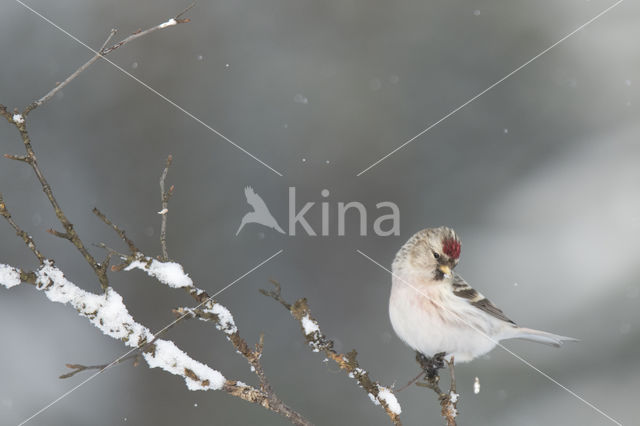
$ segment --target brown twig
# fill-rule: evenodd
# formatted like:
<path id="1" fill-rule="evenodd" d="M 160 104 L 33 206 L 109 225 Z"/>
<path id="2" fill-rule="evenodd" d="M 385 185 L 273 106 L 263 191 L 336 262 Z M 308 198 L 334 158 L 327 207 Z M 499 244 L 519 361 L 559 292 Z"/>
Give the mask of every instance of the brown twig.
<path id="1" fill-rule="evenodd" d="M 66 368 L 72 369 L 72 371 L 59 376 L 60 379 L 64 379 L 69 378 L 80 372 L 87 370 L 103 370 L 108 367 L 113 365 L 122 363 L 131 359 L 135 360 L 132 366 L 137 367 L 139 364 L 140 353 L 134 353 L 119 359 L 115 362 L 99 365 L 91 365 L 87 366 L 79 364 L 65 364 Z"/>
<path id="2" fill-rule="evenodd" d="M 327 358 L 333 360 L 341 369 L 346 371 L 350 377 L 354 378 L 363 389 L 380 403 L 394 425 L 401 425 L 399 413 L 394 410 L 384 397 L 380 395 L 382 387 L 379 383 L 370 378 L 369 373 L 360 367 L 357 358 L 357 352 L 354 350 L 346 354 L 337 353 L 333 348 L 334 342 L 326 337 L 320 330 L 317 322 L 311 315 L 307 300 L 304 298 L 296 300 L 292 305 L 282 298 L 280 284 L 274 281 L 270 282 L 275 286 L 275 290 L 268 291 L 260 288 L 260 292 L 264 295 L 270 297 L 282 304 L 291 314 L 294 318 L 300 322 L 301 328 L 307 342 L 314 352 L 323 352 Z M 389 388 L 385 390 L 390 392 Z"/>
<path id="3" fill-rule="evenodd" d="M 419 374 L 412 379 L 406 384 L 400 388 L 399 387 L 396 391 L 396 393 L 399 393 L 412 385 L 417 382 L 420 378 L 421 377 L 425 375 L 425 373 L 422 369 Z"/>
<path id="4" fill-rule="evenodd" d="M 11 227 L 15 230 L 17 235 L 24 241 L 27 246 L 33 253 L 37 258 L 40 264 L 44 264 L 44 257 L 37 248 L 33 239 L 31 236 L 16 224 L 7 208 L 3 198 L 2 193 L 0 193 L 0 215 L 4 217 Z"/>
<path id="5" fill-rule="evenodd" d="M 181 18 L 186 12 L 195 6 L 195 2 L 191 4 L 191 5 L 174 17 L 165 22 L 152 27 L 145 30 L 139 30 L 135 32 L 119 42 L 107 48 L 102 49 L 99 53 L 102 54 L 99 56 L 105 56 L 120 47 L 138 38 L 142 37 L 158 30 L 166 28 L 170 26 L 174 26 L 178 24 L 191 22 L 189 18 Z"/>
<path id="6" fill-rule="evenodd" d="M 127 245 L 132 255 L 139 251 L 132 240 L 126 236 L 126 232 L 119 227 L 106 217 L 107 216 L 97 208 L 93 208 L 92 212 L 103 222 L 108 226 L 112 228 L 117 234 Z"/>
<path id="7" fill-rule="evenodd" d="M 24 117 L 16 113 L 12 115 L 7 111 L 5 107 L 0 106 L 0 114 L 4 117 L 18 129 L 26 151 L 27 160 L 25 160 L 32 168 L 58 219 L 64 228 L 65 232 L 55 234 L 70 241 L 78 250 L 91 267 L 98 278 L 102 289 L 105 290 L 108 286 L 108 279 L 106 274 L 106 270 L 89 252 L 75 230 L 73 225 L 66 216 L 53 193 L 52 188 L 45 177 L 39 165 L 34 151 L 31 142 Z"/>
<path id="8" fill-rule="evenodd" d="M 159 185 L 160 183 L 161 200 L 162 210 L 158 213 L 162 216 L 161 223 L 161 229 L 160 236 L 162 255 L 160 260 L 165 261 L 169 261 L 166 238 L 167 219 L 168 211 L 168 204 L 169 200 L 173 194 L 174 186 L 171 186 L 168 191 L 165 191 L 165 181 L 172 162 L 172 154 L 167 157 L 166 163 L 160 178 Z"/>

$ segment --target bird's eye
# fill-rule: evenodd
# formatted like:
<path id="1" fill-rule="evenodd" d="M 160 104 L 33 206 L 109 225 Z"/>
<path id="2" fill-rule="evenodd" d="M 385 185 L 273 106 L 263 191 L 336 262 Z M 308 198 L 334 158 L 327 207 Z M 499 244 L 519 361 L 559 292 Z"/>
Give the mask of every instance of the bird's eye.
<path id="1" fill-rule="evenodd" d="M 440 256 L 437 252 L 433 251 L 433 255 L 435 259 L 439 259 L 440 257 Z"/>

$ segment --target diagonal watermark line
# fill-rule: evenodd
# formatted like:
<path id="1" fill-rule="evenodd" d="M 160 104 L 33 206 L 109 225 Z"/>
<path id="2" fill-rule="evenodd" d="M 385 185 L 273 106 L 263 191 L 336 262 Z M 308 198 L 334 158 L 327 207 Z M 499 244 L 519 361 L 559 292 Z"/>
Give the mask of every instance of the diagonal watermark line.
<path id="1" fill-rule="evenodd" d="M 111 60 L 103 55 L 101 58 L 138 83 L 177 109 L 241 151 L 279 176 L 284 175 L 257 157 L 199 118 L 179 105 L 175 102 L 135 76 Z M 100 53 L 49 19 L 31 7 L 27 4 L 20 0 L 14 0 L 19 4 L 33 13 L 78 43 L 97 55 Z"/>
<path id="2" fill-rule="evenodd" d="M 494 88 L 513 75 L 560 44 L 604 15 L 623 2 L 625 0 L 619 0 L 577 28 L 524 63 L 494 83 L 442 117 L 414 136 L 358 173 L 356 177 L 360 176 L 420 137 L 450 117 L 476 100 L 480 97 Z"/>
<path id="3" fill-rule="evenodd" d="M 131 349 L 110 363 L 105 367 L 70 389 L 26 419 L 17 425 L 22 426 L 30 421 L 60 401 L 68 396 L 76 390 L 96 377 L 114 365 L 115 365 L 135 351 L 147 345 L 149 343 L 144 343 Z M 261 262 L 237 278 L 208 298 L 192 309 L 197 309 L 217 296 L 277 256 L 283 252 L 283 248 L 277 252 Z M 184 318 L 189 314 L 184 314 L 173 321 L 154 334 L 152 341 L 158 336 Z"/>
<path id="4" fill-rule="evenodd" d="M 573 396 L 581 401 L 618 426 L 622 426 L 622 424 L 591 403 L 580 396 L 570 389 L 560 383 L 552 377 L 539 369 L 522 357 L 504 346 L 471 323 L 456 313 L 452 311 L 438 301 L 432 298 L 413 285 L 361 251 L 360 249 L 355 250 L 364 257 L 387 272 L 400 281 L 430 301 L 454 316 L 478 333 L 492 342 L 546 378 L 566 391 Z"/>

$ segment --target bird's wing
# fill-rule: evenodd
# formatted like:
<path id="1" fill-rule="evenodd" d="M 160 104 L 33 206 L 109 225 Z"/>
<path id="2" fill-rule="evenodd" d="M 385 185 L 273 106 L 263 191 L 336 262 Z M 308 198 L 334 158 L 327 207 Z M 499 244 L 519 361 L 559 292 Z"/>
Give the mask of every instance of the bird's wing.
<path id="1" fill-rule="evenodd" d="M 259 210 L 265 211 L 263 210 L 269 211 L 265 203 L 261 197 L 254 191 L 252 187 L 248 186 L 245 189 L 245 194 L 248 204 L 252 206 L 256 212 L 261 211 Z"/>
<path id="2" fill-rule="evenodd" d="M 453 293 L 460 298 L 467 299 L 470 304 L 479 309 L 503 321 L 511 323 L 515 325 L 515 322 L 510 319 L 497 307 L 488 299 L 471 287 L 463 278 L 456 274 L 453 277 L 452 287 Z"/>

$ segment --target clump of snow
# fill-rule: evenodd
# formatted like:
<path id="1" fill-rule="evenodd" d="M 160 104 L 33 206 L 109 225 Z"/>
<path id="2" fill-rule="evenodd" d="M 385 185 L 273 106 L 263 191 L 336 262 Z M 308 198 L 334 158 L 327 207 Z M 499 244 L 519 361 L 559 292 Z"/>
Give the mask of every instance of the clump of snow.
<path id="1" fill-rule="evenodd" d="M 218 316 L 219 322 L 217 327 L 227 334 L 232 334 L 238 331 L 234 321 L 233 317 L 230 311 L 225 307 L 215 302 L 210 310 L 210 312 Z"/>
<path id="2" fill-rule="evenodd" d="M 193 359 L 177 347 L 173 342 L 164 340 L 159 340 L 155 342 L 155 351 L 144 353 L 144 357 L 151 368 L 158 367 L 173 374 L 183 376 L 189 390 L 217 390 L 222 389 L 226 380 L 224 376 L 219 372 Z M 194 374 L 199 380 L 194 379 Z"/>
<path id="3" fill-rule="evenodd" d="M 315 332 L 320 332 L 320 330 L 318 324 L 310 318 L 308 314 L 303 317 L 301 321 L 304 331 L 305 335 L 310 335 L 314 333 Z"/>
<path id="4" fill-rule="evenodd" d="M 153 337 L 152 333 L 147 328 L 136 322 L 129 313 L 120 295 L 112 288 L 108 288 L 104 294 L 98 295 L 85 291 L 66 279 L 63 273 L 49 261 L 45 261 L 45 263 L 37 272 L 36 286 L 39 290 L 43 290 L 48 299 L 54 302 L 71 305 L 83 316 L 89 318 L 90 322 L 108 336 L 123 340 L 129 347 L 136 347 L 143 341 L 150 341 Z"/>
<path id="5" fill-rule="evenodd" d="M 159 25 L 160 26 L 158 27 L 162 29 L 167 27 L 176 25 L 177 23 L 176 19 L 172 18 L 167 21 Z"/>
<path id="6" fill-rule="evenodd" d="M 17 269 L 5 264 L 0 264 L 0 284 L 8 288 L 19 285 L 21 283 L 20 274 Z"/>
<path id="7" fill-rule="evenodd" d="M 129 271 L 133 269 L 140 269 L 146 271 L 148 275 L 154 277 L 164 284 L 174 288 L 190 287 L 193 286 L 193 282 L 189 276 L 184 272 L 183 268 L 180 264 L 173 262 L 162 262 L 149 258 L 141 257 L 140 260 L 136 260 L 130 263 L 125 269 L 125 271 Z"/>
<path id="8" fill-rule="evenodd" d="M 222 331 L 228 335 L 234 334 L 238 331 L 231 313 L 227 308 L 222 305 L 212 301 L 207 301 L 206 305 L 201 310 L 202 312 L 216 315 L 218 319 L 216 326 L 217 329 Z M 186 312 L 194 316 L 196 316 L 195 310 L 191 308 L 181 308 Z M 210 319 L 204 316 L 199 316 L 198 319 L 205 321 L 209 321 Z M 239 354 L 241 352 L 235 351 Z"/>
<path id="9" fill-rule="evenodd" d="M 449 400 L 450 398 L 451 403 L 456 403 L 458 399 L 459 396 L 460 395 L 452 391 L 450 391 Z"/>
<path id="10" fill-rule="evenodd" d="M 355 376 L 362 376 L 367 373 L 366 372 L 365 370 L 359 367 L 355 367 L 354 371 L 348 373 L 348 377 L 353 378 L 358 378 Z"/>
<path id="11" fill-rule="evenodd" d="M 395 396 L 391 391 L 391 390 L 383 386 L 378 385 L 378 394 L 377 399 L 386 403 L 390 411 L 394 413 L 399 415 L 401 412 L 401 407 Z"/>
<path id="12" fill-rule="evenodd" d="M 24 117 L 20 114 L 14 114 L 12 118 L 15 123 L 22 124 L 24 123 Z"/>
<path id="13" fill-rule="evenodd" d="M 202 310 L 203 312 L 216 315 L 218 318 L 218 323 L 216 324 L 216 328 L 222 331 L 226 334 L 229 335 L 237 332 L 237 328 L 234 321 L 233 317 L 231 313 L 227 308 L 222 305 L 215 302 L 206 302 L 211 307 L 205 306 Z M 185 308 L 184 310 L 194 315 L 194 310 L 190 308 Z M 202 317 L 201 316 L 200 319 L 207 322 L 208 318 Z"/>

